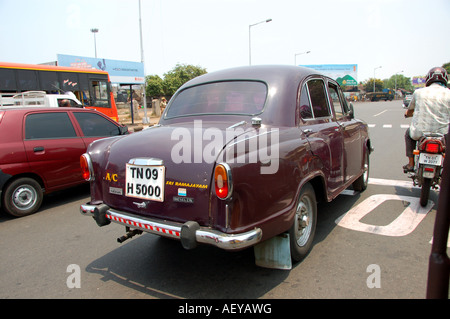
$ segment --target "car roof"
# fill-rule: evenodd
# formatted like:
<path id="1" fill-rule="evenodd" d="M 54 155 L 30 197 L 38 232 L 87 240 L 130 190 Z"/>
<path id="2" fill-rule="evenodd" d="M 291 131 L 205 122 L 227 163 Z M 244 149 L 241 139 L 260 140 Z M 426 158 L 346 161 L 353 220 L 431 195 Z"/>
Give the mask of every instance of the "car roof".
<path id="1" fill-rule="evenodd" d="M 101 113 L 95 110 L 82 108 L 74 107 L 51 107 L 29 106 L 16 106 L 18 107 L 14 107 L 0 108 L 0 111 L 15 112 L 22 112 L 24 113 L 32 111 L 37 112 L 60 112 L 73 111 L 80 112 Z"/>
<path id="2" fill-rule="evenodd" d="M 326 78 L 326 76 L 315 70 L 299 66 L 279 65 L 259 65 L 257 66 L 245 66 L 216 71 L 199 76 L 187 82 L 179 88 L 175 96 L 181 91 L 190 87 L 213 82 L 246 80 L 253 81 L 261 81 L 267 85 L 269 94 L 265 106 L 264 111 L 259 116 L 264 124 L 276 126 L 295 126 L 295 119 L 288 110 L 295 110 L 297 103 L 299 85 L 306 79 L 310 77 L 319 76 Z"/>
<path id="3" fill-rule="evenodd" d="M 221 70 L 205 74 L 195 78 L 184 84 L 181 88 L 197 85 L 203 83 L 232 80 L 257 80 L 265 82 L 269 84 L 284 78 L 285 79 L 292 79 L 294 78 L 299 79 L 307 77 L 311 75 L 318 74 L 323 75 L 312 69 L 298 66 L 280 65 L 259 65 L 257 66 L 244 66 Z"/>

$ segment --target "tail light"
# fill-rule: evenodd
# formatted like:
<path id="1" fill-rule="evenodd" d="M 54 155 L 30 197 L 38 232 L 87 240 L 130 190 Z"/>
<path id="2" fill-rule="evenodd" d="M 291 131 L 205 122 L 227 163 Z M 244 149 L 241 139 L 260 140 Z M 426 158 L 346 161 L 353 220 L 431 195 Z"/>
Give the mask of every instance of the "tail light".
<path id="1" fill-rule="evenodd" d="M 226 199 L 230 197 L 232 192 L 232 183 L 231 172 L 230 167 L 226 164 L 220 164 L 216 166 L 214 173 L 214 181 L 216 194 L 218 198 L 222 199 Z"/>
<path id="2" fill-rule="evenodd" d="M 442 143 L 438 140 L 427 140 L 420 146 L 421 150 L 426 152 L 429 153 L 442 153 L 444 149 Z"/>
<path id="3" fill-rule="evenodd" d="M 80 158 L 80 165 L 83 179 L 84 179 L 87 181 L 92 181 L 94 178 L 92 163 L 92 162 L 89 155 L 85 153 L 86 154 L 82 154 Z"/>

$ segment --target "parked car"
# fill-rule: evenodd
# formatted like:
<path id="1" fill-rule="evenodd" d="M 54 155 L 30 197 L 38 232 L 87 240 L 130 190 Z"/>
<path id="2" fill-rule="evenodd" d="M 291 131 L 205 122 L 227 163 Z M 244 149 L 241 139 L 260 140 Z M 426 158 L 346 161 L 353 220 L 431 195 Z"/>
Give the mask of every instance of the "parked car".
<path id="1" fill-rule="evenodd" d="M 120 125 L 97 111 L 77 108 L 20 107 L 0 109 L 0 189 L 2 208 L 8 213 L 15 216 L 23 216 L 31 214 L 38 210 L 43 200 L 43 195 L 58 190 L 84 183 L 80 168 L 80 157 L 86 150 L 90 143 L 101 138 L 126 134 L 129 129 Z"/>
<path id="2" fill-rule="evenodd" d="M 143 232 L 147 232 L 180 240 L 184 248 L 190 249 L 200 243 L 212 245 L 227 250 L 237 250 L 265 243 L 279 235 L 289 235 L 289 250 L 294 261 L 302 260 L 311 249 L 317 220 L 317 202 L 332 200 L 350 186 L 361 192 L 367 187 L 369 171 L 369 155 L 372 149 L 367 124 L 354 118 L 352 105 L 347 103 L 337 82 L 310 69 L 291 66 L 250 66 L 218 71 L 198 77 L 184 84 L 173 96 L 163 114 L 158 125 L 122 138 L 114 138 L 97 141 L 91 144 L 81 160 L 83 172 L 91 184 L 91 201 L 80 206 L 82 215 L 93 216 L 99 226 L 108 225 L 111 221 L 126 226 L 127 232 L 118 242 Z"/>

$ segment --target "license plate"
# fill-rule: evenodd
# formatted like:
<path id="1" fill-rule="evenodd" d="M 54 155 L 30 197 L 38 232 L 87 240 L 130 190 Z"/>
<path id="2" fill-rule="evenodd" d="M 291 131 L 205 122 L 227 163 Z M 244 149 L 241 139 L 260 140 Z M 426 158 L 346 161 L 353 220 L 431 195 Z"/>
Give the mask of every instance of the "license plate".
<path id="1" fill-rule="evenodd" d="M 125 194 L 127 197 L 131 197 L 155 201 L 164 202 L 165 169 L 165 167 L 161 166 L 135 165 L 126 163 L 126 177 Z"/>
<path id="2" fill-rule="evenodd" d="M 419 159 L 419 163 L 421 164 L 432 165 L 441 165 L 442 161 L 442 155 L 438 154 L 432 154 L 424 153 L 420 153 Z"/>

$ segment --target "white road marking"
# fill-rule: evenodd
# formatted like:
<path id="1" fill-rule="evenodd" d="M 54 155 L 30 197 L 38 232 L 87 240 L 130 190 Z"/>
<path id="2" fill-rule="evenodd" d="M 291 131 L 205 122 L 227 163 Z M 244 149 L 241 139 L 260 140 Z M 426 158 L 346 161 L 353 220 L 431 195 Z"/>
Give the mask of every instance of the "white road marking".
<path id="1" fill-rule="evenodd" d="M 383 111 L 374 115 L 373 117 L 376 117 L 386 112 L 387 112 L 387 110 L 383 110 Z"/>
<path id="2" fill-rule="evenodd" d="M 340 217 L 335 221 L 337 225 L 349 229 L 386 236 L 397 237 L 404 236 L 410 234 L 424 218 L 434 205 L 434 202 L 429 201 L 426 207 L 422 207 L 420 204 L 420 199 L 415 197 L 384 194 L 379 194 L 371 196 L 355 207 Z M 397 200 L 409 202 L 409 204 L 401 214 L 392 222 L 388 225 L 384 226 L 375 225 L 371 225 L 360 222 L 363 217 L 369 213 L 386 200 Z"/>
<path id="3" fill-rule="evenodd" d="M 414 186 L 412 181 L 392 180 L 387 179 L 369 178 L 369 179 L 368 183 L 371 184 L 375 185 L 394 186 L 408 188 L 414 188 L 414 187 L 418 188 L 418 186 Z"/>
<path id="4" fill-rule="evenodd" d="M 406 129 L 410 127 L 410 125 L 408 124 L 402 124 L 398 126 L 402 129 Z M 393 128 L 393 125 L 391 124 L 383 124 L 382 127 L 385 128 Z M 378 125 L 376 124 L 368 124 L 368 127 L 370 128 L 374 128 Z"/>
<path id="5" fill-rule="evenodd" d="M 420 206 L 418 198 L 412 197 L 392 195 L 387 195 L 379 194 L 374 198 L 370 197 L 343 215 L 336 219 L 335 223 L 342 227 L 354 230 L 372 233 L 380 235 L 391 236 L 403 236 L 413 231 L 435 204 L 430 200 L 425 208 Z M 396 220 L 387 226 L 382 226 L 370 225 L 359 222 L 362 218 L 373 210 L 377 206 L 386 200 L 403 200 L 411 203 Z M 369 178 L 369 184 L 376 185 L 393 186 L 407 188 L 420 188 L 413 185 L 412 181 L 393 180 L 373 178 Z M 340 194 L 345 195 L 352 196 L 359 193 L 353 190 L 345 190 Z M 447 245 L 450 249 L 450 230 Z M 433 236 L 429 242 L 432 245 Z"/>

